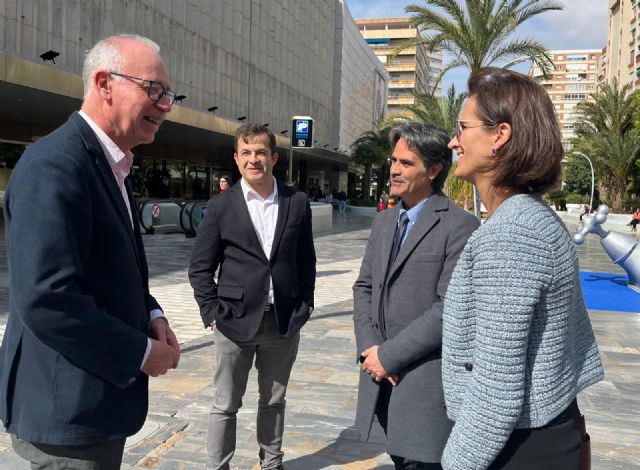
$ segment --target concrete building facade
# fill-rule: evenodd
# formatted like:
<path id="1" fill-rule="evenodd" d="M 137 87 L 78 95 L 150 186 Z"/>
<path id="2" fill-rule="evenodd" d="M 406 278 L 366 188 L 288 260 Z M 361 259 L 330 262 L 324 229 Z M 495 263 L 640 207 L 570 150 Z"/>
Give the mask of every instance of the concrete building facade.
<path id="1" fill-rule="evenodd" d="M 387 107 L 389 115 L 412 115 L 403 107 L 414 104 L 414 93 L 424 93 L 431 92 L 442 69 L 442 52 L 429 53 L 424 45 L 406 48 L 395 56 L 391 57 L 397 47 L 405 41 L 419 36 L 419 30 L 412 26 L 410 17 L 396 17 L 392 18 L 355 19 L 355 21 L 361 33 L 385 67 L 389 74 L 389 85 Z M 438 97 L 442 93 L 439 85 L 435 92 Z"/>
<path id="2" fill-rule="evenodd" d="M 532 65 L 528 74 L 539 81 L 549 94 L 556 110 L 563 137 L 563 145 L 566 151 L 570 149 L 570 139 L 575 137 L 574 126 L 576 107 L 579 102 L 591 99 L 589 95 L 597 91 L 599 64 L 601 60 L 602 49 L 587 49 L 583 50 L 553 50 L 549 52 L 554 64 L 554 69 L 550 79 L 545 79 L 540 68 Z"/>
<path id="3" fill-rule="evenodd" d="M 639 9 L 637 0 L 609 0 L 609 7 L 608 14 L 609 18 L 606 54 L 603 59 L 604 81 L 612 83 L 614 77 L 620 85 L 629 84 L 632 91 L 640 89 L 640 42 Z"/>
<path id="4" fill-rule="evenodd" d="M 72 111 L 80 108 L 82 95 L 81 70 L 85 51 L 102 37 L 123 32 L 145 35 L 158 43 L 172 78 L 172 88 L 184 98 L 173 109 L 152 145 L 138 147 L 134 164 L 134 184 L 141 193 L 151 196 L 154 177 L 170 177 L 170 197 L 207 197 L 218 176 L 231 173 L 238 177 L 233 162 L 233 134 L 241 121 L 266 123 L 276 133 L 280 159 L 275 171 L 282 179 L 287 179 L 291 115 L 308 115 L 315 119 L 315 149 L 293 152 L 293 179 L 302 190 L 309 187 L 309 173 L 322 171 L 326 178 L 315 182 L 323 189 L 330 189 L 330 174 L 334 174 L 332 183 L 345 187 L 348 158 L 345 153 L 351 141 L 364 131 L 370 130 L 386 111 L 380 107 L 380 87 L 386 90 L 387 73 L 361 37 L 342 0 L 115 0 L 107 2 L 99 0 L 6 0 L 0 4 L 0 102 L 8 104 L 0 107 L 0 139 L 6 142 L 29 143 L 61 124 Z M 54 63 L 41 61 L 40 55 L 49 50 L 59 52 Z"/>

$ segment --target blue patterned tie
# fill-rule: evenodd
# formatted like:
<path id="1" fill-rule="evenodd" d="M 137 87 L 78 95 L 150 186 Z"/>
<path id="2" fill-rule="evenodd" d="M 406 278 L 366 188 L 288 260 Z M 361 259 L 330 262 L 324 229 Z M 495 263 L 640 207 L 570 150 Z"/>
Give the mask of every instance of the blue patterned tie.
<path id="1" fill-rule="evenodd" d="M 403 211 L 400 215 L 396 230 L 395 232 L 393 244 L 391 252 L 390 257 L 389 267 L 391 267 L 398 253 L 407 230 L 409 219 L 407 211 Z"/>

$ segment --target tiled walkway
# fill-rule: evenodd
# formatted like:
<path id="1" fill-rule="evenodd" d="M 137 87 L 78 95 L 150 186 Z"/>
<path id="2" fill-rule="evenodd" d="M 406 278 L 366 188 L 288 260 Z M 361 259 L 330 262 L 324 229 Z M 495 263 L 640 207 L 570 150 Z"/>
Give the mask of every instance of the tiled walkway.
<path id="1" fill-rule="evenodd" d="M 285 439 L 285 466 L 287 470 L 358 469 L 392 470 L 392 466 L 379 443 L 361 443 L 352 427 L 356 402 L 357 368 L 354 361 L 355 351 L 351 317 L 352 305 L 351 287 L 357 275 L 372 219 L 349 216 L 345 218 L 335 217 L 333 231 L 316 237 L 318 271 L 315 312 L 303 331 L 298 359 L 293 371 L 288 399 Z M 211 381 L 215 352 L 211 335 L 203 329 L 186 275 L 186 270 L 193 241 L 177 235 L 145 236 L 151 276 L 151 290 L 165 310 L 182 344 L 183 352 L 180 367 L 163 377 L 151 380 L 150 415 L 143 430 L 128 441 L 123 468 L 142 468 L 203 470 L 206 457 L 206 423 L 212 391 Z M 593 441 L 594 470 L 640 469 L 640 315 L 592 311 L 591 315 L 605 363 L 607 376 L 605 381 L 590 388 L 580 396 L 580 405 L 587 418 Z M 231 468 L 240 470 L 257 469 L 257 448 L 255 441 L 256 384 L 253 376 L 238 418 L 238 449 Z M 593 236 L 580 251 L 582 268 L 596 271 L 621 272 L 605 255 Z M 7 434 L 0 434 L 0 469 L 23 470 L 29 468 L 12 453 Z M 0 335 L 6 319 L 8 302 L 6 259 L 3 246 L 0 251 Z"/>

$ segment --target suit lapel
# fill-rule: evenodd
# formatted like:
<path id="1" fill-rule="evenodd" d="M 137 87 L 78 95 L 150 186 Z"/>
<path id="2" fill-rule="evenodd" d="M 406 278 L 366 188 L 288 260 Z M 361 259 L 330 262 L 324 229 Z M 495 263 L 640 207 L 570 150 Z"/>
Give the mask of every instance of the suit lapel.
<path id="1" fill-rule="evenodd" d="M 390 219 L 381 227 L 381 255 L 383 279 L 387 279 L 388 275 L 387 270 L 390 268 L 389 263 L 392 248 L 399 215 L 400 208 L 399 204 L 393 208 L 388 210 L 388 214 L 383 214 Z"/>
<path id="2" fill-rule="evenodd" d="M 112 170 L 99 142 L 94 132 L 85 120 L 77 113 L 72 115 L 71 119 L 75 121 L 88 152 L 95 158 L 95 162 L 98 169 L 98 173 L 118 215 L 118 218 L 127 232 L 137 257 L 139 257 L 131 221 L 128 211 Z M 135 209 L 135 204 L 131 204 L 132 213 Z M 125 186 L 129 195 L 130 191 L 125 181 Z"/>
<path id="3" fill-rule="evenodd" d="M 283 185 L 276 181 L 278 185 L 278 214 L 271 251 L 269 259 L 271 259 L 275 254 L 288 218 L 289 207 L 291 199 L 291 190 Z"/>
<path id="4" fill-rule="evenodd" d="M 251 219 L 240 181 L 238 181 L 234 186 L 230 188 L 232 205 L 237 218 L 238 224 L 242 229 L 248 235 L 247 239 L 249 243 L 249 247 L 253 249 L 255 253 L 259 255 L 262 259 L 266 260 L 266 258 Z"/>
<path id="5" fill-rule="evenodd" d="M 390 269 L 389 276 L 393 275 L 396 270 L 400 267 L 420 242 L 432 229 L 440 221 L 439 212 L 448 209 L 448 199 L 439 193 L 434 193 L 426 203 L 426 205 L 419 214 L 414 224 L 405 241 L 402 245 L 394 262 Z"/>
<path id="6" fill-rule="evenodd" d="M 142 242 L 140 228 L 140 224 L 138 218 L 138 213 L 136 203 L 134 199 L 129 177 L 125 178 L 125 185 L 131 209 L 131 215 L 133 222 L 134 249 L 136 253 L 136 258 L 140 271 L 144 273 L 143 265 L 147 261 L 143 259 L 142 252 L 142 247 L 138 244 Z"/>

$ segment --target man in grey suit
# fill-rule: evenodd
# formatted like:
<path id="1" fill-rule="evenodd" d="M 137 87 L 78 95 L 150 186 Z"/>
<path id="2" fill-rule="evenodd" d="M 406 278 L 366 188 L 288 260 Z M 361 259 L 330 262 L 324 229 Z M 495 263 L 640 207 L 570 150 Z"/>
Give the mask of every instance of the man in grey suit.
<path id="1" fill-rule="evenodd" d="M 469 236 L 478 226 L 478 220 L 458 207 L 443 194 L 441 190 L 452 162 L 452 153 L 447 147 L 449 137 L 443 129 L 434 125 L 412 122 L 392 131 L 391 194 L 402 198 L 401 204 L 378 215 L 374 222 L 359 275 L 354 285 L 354 321 L 358 357 L 362 364 L 360 377 L 356 425 L 364 438 L 368 440 L 375 415 L 386 434 L 386 449 L 398 470 L 441 469 L 440 458 L 453 423 L 446 416 L 441 379 L 441 346 L 443 301 L 452 271 Z"/>

